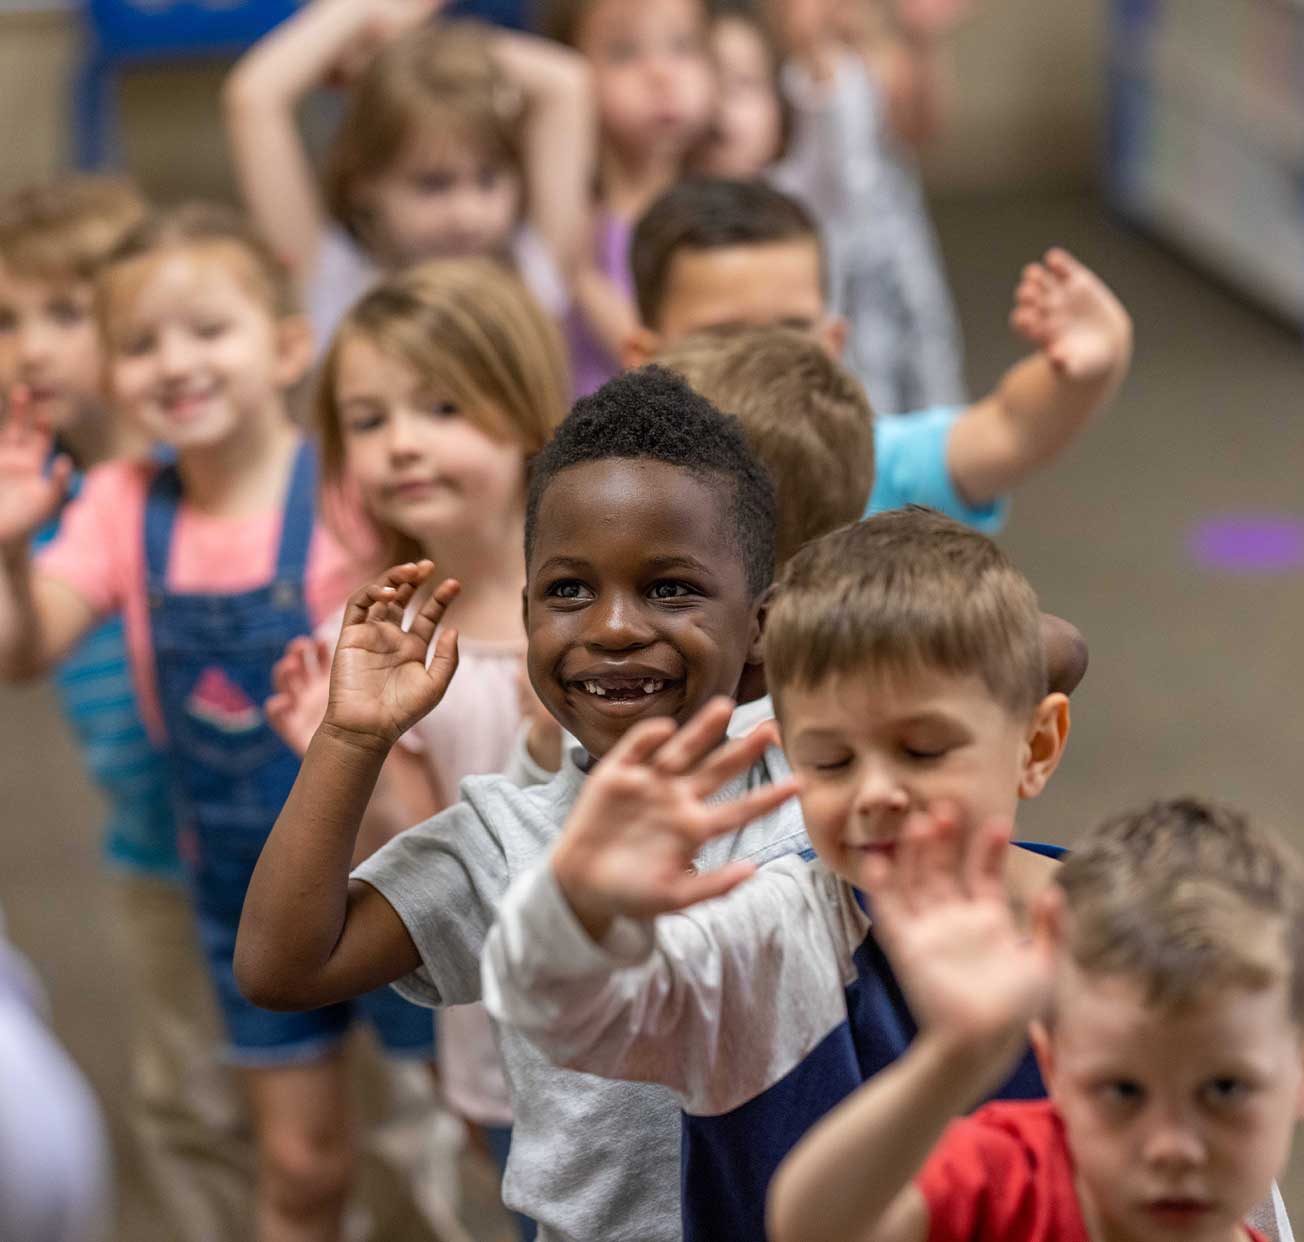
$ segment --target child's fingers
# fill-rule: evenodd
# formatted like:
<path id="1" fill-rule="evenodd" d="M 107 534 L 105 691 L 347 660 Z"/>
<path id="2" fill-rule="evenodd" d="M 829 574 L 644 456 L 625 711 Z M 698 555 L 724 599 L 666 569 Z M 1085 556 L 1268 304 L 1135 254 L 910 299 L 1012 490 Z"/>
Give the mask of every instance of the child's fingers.
<path id="1" fill-rule="evenodd" d="M 1071 253 L 1061 247 L 1051 247 L 1043 257 L 1044 267 L 1061 280 L 1067 280 L 1081 270 L 1081 266 Z"/>
<path id="2" fill-rule="evenodd" d="M 739 798 L 710 808 L 696 835 L 701 843 L 732 830 L 740 829 L 747 824 L 771 812 L 798 793 L 798 781 L 791 777 L 784 780 L 767 784 Z"/>
<path id="3" fill-rule="evenodd" d="M 1056 884 L 1051 884 L 1040 893 L 1033 903 L 1031 914 L 1031 937 L 1033 950 L 1049 970 L 1053 966 L 1055 957 L 1064 940 L 1066 911 L 1063 890 Z"/>
<path id="4" fill-rule="evenodd" d="M 921 845 L 917 878 L 919 899 L 927 905 L 954 897 L 961 885 L 961 862 L 970 832 L 955 804 L 943 802 L 931 808 L 933 822 L 931 830 Z"/>
<path id="5" fill-rule="evenodd" d="M 671 885 L 668 895 L 677 908 L 682 909 L 724 895 L 752 876 L 756 871 L 755 863 L 739 860 L 704 873 L 687 873 Z"/>
<path id="6" fill-rule="evenodd" d="M 457 669 L 459 662 L 458 633 L 456 629 L 450 628 L 441 633 L 435 647 L 427 672 L 431 682 L 436 686 L 441 700 Z"/>
<path id="7" fill-rule="evenodd" d="M 764 722 L 743 737 L 731 740 L 708 753 L 689 777 L 691 788 L 696 797 L 704 798 L 715 792 L 727 781 L 747 770 L 776 742 L 777 736 L 773 722 Z"/>
<path id="8" fill-rule="evenodd" d="M 1005 871 L 1012 826 L 1009 821 L 998 817 L 993 817 L 980 826 L 967 840 L 963 862 L 964 888 L 973 898 L 1004 902 L 1008 901 L 1005 882 Z"/>
<path id="9" fill-rule="evenodd" d="M 666 776 L 679 775 L 690 770 L 721 742 L 734 708 L 733 701 L 718 695 L 709 701 L 660 748 L 652 762 L 657 771 Z"/>
<path id="10" fill-rule="evenodd" d="M 342 629 L 366 621 L 368 612 L 375 600 L 392 597 L 397 587 L 413 580 L 419 568 L 413 563 L 393 566 L 377 579 L 361 586 L 350 595 L 345 607 Z"/>
<path id="11" fill-rule="evenodd" d="M 443 579 L 411 617 L 410 631 L 428 644 L 435 632 L 447 609 L 460 590 L 460 584 L 454 579 Z"/>
<path id="12" fill-rule="evenodd" d="M 620 766 L 637 766 L 649 761 L 675 732 L 675 722 L 666 716 L 642 722 L 627 732 L 606 755 L 598 766 L 598 770 Z"/>
<path id="13" fill-rule="evenodd" d="M 921 904 L 921 895 L 926 869 L 925 857 L 937 825 L 931 812 L 915 812 L 908 817 L 895 846 L 894 869 L 895 889 L 900 910 L 905 913 L 916 913 Z"/>

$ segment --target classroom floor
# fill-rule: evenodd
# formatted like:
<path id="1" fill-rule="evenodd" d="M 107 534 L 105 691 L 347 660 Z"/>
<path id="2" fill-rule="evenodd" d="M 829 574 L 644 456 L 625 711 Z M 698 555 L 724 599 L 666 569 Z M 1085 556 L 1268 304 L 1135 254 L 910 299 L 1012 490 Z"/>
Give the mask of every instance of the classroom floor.
<path id="1" fill-rule="evenodd" d="M 1074 732 L 1065 762 L 1047 792 L 1022 814 L 1021 834 L 1066 843 L 1101 816 L 1155 796 L 1189 792 L 1221 796 L 1304 839 L 1304 768 L 1297 755 L 1304 728 L 1304 701 L 1287 678 L 1304 609 L 1304 502 L 1299 473 L 1304 451 L 1304 349 L 1291 333 L 1113 222 L 1091 198 L 1075 196 L 952 201 L 937 204 L 936 215 L 966 333 L 973 391 L 985 390 L 1019 351 L 1004 322 L 1019 266 L 1050 244 L 1065 245 L 1096 266 L 1130 306 L 1137 324 L 1137 356 L 1132 377 L 1118 405 L 1058 464 L 1020 491 L 1003 541 L 1038 588 L 1044 608 L 1073 620 L 1089 638 L 1092 668 L 1073 702 Z M 105 959 L 105 912 L 96 847 L 96 808 L 47 692 L 40 688 L 0 692 L 0 783 L 7 809 L 0 838 L 0 900 L 14 941 L 31 956 L 50 986 L 56 1027 L 116 1118 L 122 1099 L 124 1018 L 115 964 Z M 165 1242 L 141 1200 L 138 1173 L 123 1159 L 121 1242 Z M 1304 1221 L 1304 1146 L 1284 1187 L 1297 1221 Z"/>

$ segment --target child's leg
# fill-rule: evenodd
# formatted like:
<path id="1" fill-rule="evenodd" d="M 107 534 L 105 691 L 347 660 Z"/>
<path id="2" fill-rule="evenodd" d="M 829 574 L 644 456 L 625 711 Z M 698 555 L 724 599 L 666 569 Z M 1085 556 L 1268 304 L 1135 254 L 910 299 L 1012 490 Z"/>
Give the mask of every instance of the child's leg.
<path id="1" fill-rule="evenodd" d="M 304 1065 L 243 1070 L 252 1105 L 258 1157 L 255 1236 L 258 1242 L 341 1242 L 344 1211 L 353 1179 L 355 1156 L 347 1068 L 340 1048 L 323 1058 Z"/>
<path id="2" fill-rule="evenodd" d="M 217 1056 L 222 1042 L 218 1015 L 197 943 L 187 893 L 178 885 L 144 875 L 113 872 L 109 881 L 119 953 L 131 992 L 132 1025 L 130 1055 L 129 1123 L 168 1219 L 169 1235 L 183 1242 L 220 1242 L 250 1235 L 254 1180 L 254 1151 L 248 1112 L 238 1078 Z"/>

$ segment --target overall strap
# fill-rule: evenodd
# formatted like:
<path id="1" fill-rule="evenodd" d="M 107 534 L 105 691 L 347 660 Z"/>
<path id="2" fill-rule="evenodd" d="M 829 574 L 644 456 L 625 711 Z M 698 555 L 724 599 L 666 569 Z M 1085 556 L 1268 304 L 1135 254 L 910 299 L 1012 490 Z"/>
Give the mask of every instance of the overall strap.
<path id="1" fill-rule="evenodd" d="M 175 464 L 161 467 L 154 476 L 147 495 L 145 511 L 145 546 L 147 579 L 153 584 L 163 584 L 166 579 L 172 535 L 181 499 L 181 480 Z"/>
<path id="2" fill-rule="evenodd" d="M 311 442 L 304 440 L 298 449 L 286 502 L 276 569 L 276 578 L 302 580 L 305 574 L 316 512 L 317 460 L 315 448 Z"/>

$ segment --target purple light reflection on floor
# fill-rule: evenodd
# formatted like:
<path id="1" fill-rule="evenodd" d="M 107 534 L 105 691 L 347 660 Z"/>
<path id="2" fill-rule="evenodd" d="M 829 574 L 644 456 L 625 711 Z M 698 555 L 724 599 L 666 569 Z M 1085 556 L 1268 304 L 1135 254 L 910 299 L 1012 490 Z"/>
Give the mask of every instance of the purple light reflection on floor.
<path id="1" fill-rule="evenodd" d="M 1246 513 L 1205 520 L 1195 526 L 1188 537 L 1188 551 L 1193 560 L 1204 568 L 1246 574 L 1275 574 L 1304 568 L 1304 519 L 1283 515 Z"/>

